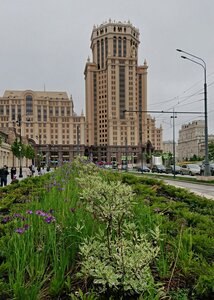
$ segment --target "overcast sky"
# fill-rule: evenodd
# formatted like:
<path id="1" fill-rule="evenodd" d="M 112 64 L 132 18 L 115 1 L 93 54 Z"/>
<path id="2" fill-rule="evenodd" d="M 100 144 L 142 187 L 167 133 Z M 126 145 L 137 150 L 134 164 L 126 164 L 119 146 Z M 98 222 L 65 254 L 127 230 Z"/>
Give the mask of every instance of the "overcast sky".
<path id="1" fill-rule="evenodd" d="M 148 109 L 170 111 L 174 108 L 175 111 L 204 111 L 203 89 L 204 75 L 202 67 L 191 62 L 180 58 L 180 54 L 175 51 L 177 47 L 205 59 L 207 66 L 208 100 L 208 112 L 209 134 L 214 134 L 214 20 L 214 0 L 110 0 L 106 1 L 92 0 L 0 0 L 0 96 L 2 96 L 5 90 L 44 90 L 57 91 L 65 91 L 73 95 L 74 109 L 78 114 L 85 109 L 84 67 L 88 56 L 91 57 L 90 40 L 93 25 L 98 25 L 110 19 L 123 22 L 129 20 L 140 32 L 140 41 L 138 63 L 143 64 L 145 58 L 149 66 L 148 73 Z M 152 114 L 156 119 L 158 125 L 162 124 L 164 131 L 164 140 L 172 139 L 172 120 L 169 114 Z M 202 116 L 178 114 L 175 121 L 176 127 L 176 137 L 181 124 L 202 118 Z"/>

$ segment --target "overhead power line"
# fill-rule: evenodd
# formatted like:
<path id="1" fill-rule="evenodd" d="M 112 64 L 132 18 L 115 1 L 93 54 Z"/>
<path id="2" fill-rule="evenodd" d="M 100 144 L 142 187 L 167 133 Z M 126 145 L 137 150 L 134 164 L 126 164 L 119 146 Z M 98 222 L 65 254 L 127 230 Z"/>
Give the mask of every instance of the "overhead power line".
<path id="1" fill-rule="evenodd" d="M 129 112 L 144 113 L 162 113 L 160 114 L 164 113 L 171 114 L 173 113 L 172 111 L 165 111 L 161 110 L 163 111 L 153 110 L 123 110 L 124 113 Z M 200 115 L 204 114 L 204 112 L 192 111 L 173 111 L 175 112 L 174 113 L 179 114 L 202 114 Z"/>

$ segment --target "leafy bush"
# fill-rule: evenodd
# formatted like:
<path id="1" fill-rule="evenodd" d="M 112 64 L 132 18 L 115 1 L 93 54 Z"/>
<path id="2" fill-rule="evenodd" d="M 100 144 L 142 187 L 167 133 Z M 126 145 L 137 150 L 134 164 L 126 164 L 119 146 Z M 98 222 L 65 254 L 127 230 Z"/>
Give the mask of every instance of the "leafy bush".
<path id="1" fill-rule="evenodd" d="M 156 246 L 150 242 L 145 234 L 139 234 L 135 225 L 132 221 L 133 215 L 134 196 L 130 187 L 119 182 L 113 181 L 109 182 L 98 176 L 91 175 L 86 178 L 83 175 L 78 181 L 82 190 L 80 194 L 81 198 L 86 204 L 87 210 L 96 218 L 106 224 L 106 230 L 99 231 L 94 237 L 86 238 L 80 248 L 80 253 L 82 257 L 81 266 L 81 270 L 78 275 L 86 280 L 92 281 L 94 285 L 100 293 L 110 293 L 111 295 L 115 293 L 134 295 L 144 294 L 148 290 L 155 289 L 155 283 L 151 272 L 150 265 L 157 256 L 159 251 L 157 240 L 159 236 L 158 228 L 153 232 Z"/>

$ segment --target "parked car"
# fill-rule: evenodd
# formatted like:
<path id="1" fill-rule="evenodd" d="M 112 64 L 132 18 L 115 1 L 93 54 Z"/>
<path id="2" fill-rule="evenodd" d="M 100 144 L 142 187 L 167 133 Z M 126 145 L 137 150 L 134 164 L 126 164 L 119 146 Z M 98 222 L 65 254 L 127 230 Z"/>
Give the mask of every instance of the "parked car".
<path id="1" fill-rule="evenodd" d="M 166 173 L 166 169 L 165 166 L 161 165 L 153 165 L 152 170 L 152 172 L 161 173 Z"/>
<path id="2" fill-rule="evenodd" d="M 210 172 L 211 176 L 214 176 L 214 163 L 210 163 Z M 204 175 L 205 162 L 204 164 L 204 161 L 200 167 L 201 169 L 201 173 L 199 174 Z"/>
<path id="3" fill-rule="evenodd" d="M 171 167 L 166 168 L 166 173 L 175 174 L 173 173 L 178 174 L 180 174 L 181 168 L 180 166 L 176 165 L 175 166 L 175 173 L 174 170 L 174 165 L 169 166 Z"/>
<path id="4" fill-rule="evenodd" d="M 142 172 L 143 173 L 147 172 L 151 172 L 151 169 L 144 165 L 144 166 L 138 168 L 138 172 Z"/>
<path id="5" fill-rule="evenodd" d="M 195 164 L 186 164 L 181 166 L 180 174 L 183 175 L 192 175 L 190 176 L 196 175 L 200 175 L 201 173 L 201 169 L 199 165 Z"/>

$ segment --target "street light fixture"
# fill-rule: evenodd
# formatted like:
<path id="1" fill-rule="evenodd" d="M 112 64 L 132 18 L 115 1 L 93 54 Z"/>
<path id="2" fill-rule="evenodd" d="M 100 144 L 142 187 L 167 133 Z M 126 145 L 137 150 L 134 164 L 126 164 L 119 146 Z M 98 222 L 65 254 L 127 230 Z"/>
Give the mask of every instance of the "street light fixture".
<path id="1" fill-rule="evenodd" d="M 203 68 L 204 72 L 204 105 L 205 123 L 205 176 L 210 176 L 210 166 L 209 162 L 208 143 L 208 123 L 207 104 L 207 94 L 206 69 L 206 65 L 205 61 L 201 58 L 180 49 L 176 49 L 177 51 L 188 55 L 196 59 L 201 61 L 202 63 L 199 62 L 186 56 L 183 56 L 182 54 L 181 58 L 188 60 L 194 63 L 199 65 Z"/>
<path id="2" fill-rule="evenodd" d="M 41 148 L 42 140 L 42 136 L 39 134 L 35 136 L 37 140 L 38 143 L 37 148 L 37 163 L 39 167 L 41 164 L 41 162 L 43 158 L 43 153 Z"/>
<path id="3" fill-rule="evenodd" d="M 21 130 L 22 126 L 21 114 L 20 116 L 19 114 L 18 119 L 16 122 L 20 128 L 20 144 L 19 148 L 20 156 L 20 165 L 19 178 L 22 178 L 23 177 L 22 168 L 22 134 Z"/>

